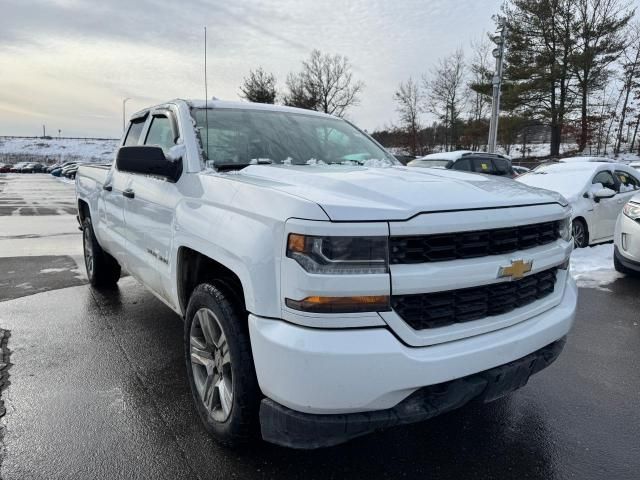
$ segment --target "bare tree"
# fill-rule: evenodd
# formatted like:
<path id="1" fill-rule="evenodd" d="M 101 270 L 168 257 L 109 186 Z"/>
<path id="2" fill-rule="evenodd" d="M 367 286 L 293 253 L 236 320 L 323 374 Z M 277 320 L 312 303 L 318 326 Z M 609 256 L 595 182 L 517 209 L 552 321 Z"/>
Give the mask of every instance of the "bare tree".
<path id="1" fill-rule="evenodd" d="M 364 87 L 364 83 L 353 78 L 351 65 L 346 57 L 339 55 L 324 54 L 318 50 L 313 50 L 308 60 L 304 61 L 302 71 L 298 74 L 290 74 L 287 80 L 288 93 L 284 96 L 286 105 L 302 106 L 338 116 L 343 116 L 348 108 L 359 103 L 359 95 Z"/>
<path id="2" fill-rule="evenodd" d="M 623 69 L 623 85 L 620 93 L 622 100 L 621 110 L 619 116 L 619 122 L 616 141 L 614 151 L 616 155 L 620 152 L 626 118 L 628 114 L 632 112 L 629 102 L 632 97 L 633 91 L 638 88 L 638 83 L 637 76 L 640 71 L 640 24 L 636 24 L 633 29 L 630 42 L 624 52 Z"/>
<path id="3" fill-rule="evenodd" d="M 485 36 L 480 41 L 471 41 L 471 47 L 473 54 L 469 70 L 471 74 L 469 81 L 470 110 L 471 118 L 476 121 L 483 119 L 490 109 L 491 93 L 491 84 L 493 65 L 493 58 L 491 54 L 492 49 L 492 45 Z"/>
<path id="4" fill-rule="evenodd" d="M 265 72 L 261 66 L 258 69 L 250 71 L 248 77 L 243 78 L 243 83 L 240 88 L 240 96 L 251 102 L 270 104 L 275 103 L 277 93 L 276 88 L 276 79 L 273 74 Z"/>
<path id="5" fill-rule="evenodd" d="M 575 72 L 581 108 L 580 113 L 580 125 L 579 150 L 584 150 L 589 136 L 589 99 L 592 91 L 603 87 L 609 77 L 609 67 L 620 55 L 625 45 L 624 33 L 629 22 L 634 14 L 634 10 L 629 9 L 629 3 L 625 0 L 576 0 L 576 39 L 575 52 L 571 61 Z"/>
<path id="6" fill-rule="evenodd" d="M 444 147 L 446 151 L 451 147 L 455 147 L 458 141 L 457 134 L 457 127 L 466 99 L 464 94 L 465 66 L 463 50 L 459 49 L 449 57 L 441 58 L 429 76 L 423 76 L 423 85 L 426 91 L 426 109 L 438 117 L 445 127 Z"/>
<path id="7" fill-rule="evenodd" d="M 394 94 L 394 99 L 397 104 L 396 109 L 400 115 L 401 127 L 407 139 L 411 155 L 417 155 L 420 150 L 419 133 L 421 128 L 419 116 L 423 108 L 423 96 L 419 85 L 411 77 L 405 82 L 401 82 L 397 90 Z"/>

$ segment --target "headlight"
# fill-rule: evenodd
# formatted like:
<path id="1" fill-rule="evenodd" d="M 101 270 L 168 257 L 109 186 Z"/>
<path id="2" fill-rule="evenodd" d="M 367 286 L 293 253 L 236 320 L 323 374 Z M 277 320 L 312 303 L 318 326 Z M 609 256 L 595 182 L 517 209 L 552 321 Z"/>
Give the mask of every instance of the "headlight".
<path id="1" fill-rule="evenodd" d="M 629 202 L 623 207 L 623 212 L 625 215 L 633 220 L 637 220 L 640 219 L 640 204 Z"/>
<path id="2" fill-rule="evenodd" d="M 571 241 L 572 237 L 572 221 L 570 216 L 569 216 L 559 221 L 559 234 L 562 239 L 566 241 Z"/>
<path id="3" fill-rule="evenodd" d="M 311 236 L 291 233 L 288 238 L 287 247 L 287 257 L 291 258 L 298 262 L 306 272 L 317 274 L 373 274 L 388 273 L 388 237 L 331 237 Z"/>

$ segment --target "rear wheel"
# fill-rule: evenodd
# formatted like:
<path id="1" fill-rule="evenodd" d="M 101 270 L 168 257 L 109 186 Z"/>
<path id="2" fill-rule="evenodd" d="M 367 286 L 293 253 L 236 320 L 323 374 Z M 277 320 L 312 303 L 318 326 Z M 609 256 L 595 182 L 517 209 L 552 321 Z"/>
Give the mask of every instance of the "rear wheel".
<path id="1" fill-rule="evenodd" d="M 97 288 L 112 288 L 116 286 L 121 274 L 121 268 L 117 261 L 110 255 L 102 249 L 97 240 L 92 225 L 91 219 L 88 215 L 83 221 L 83 239 L 84 257 L 87 276 L 91 285 Z"/>
<path id="2" fill-rule="evenodd" d="M 250 345 L 247 323 L 243 313 L 231 296 L 225 294 L 221 285 L 203 283 L 194 290 L 189 302 L 185 319 L 184 341 L 187 370 L 193 398 L 198 412 L 208 432 L 221 443 L 228 446 L 236 446 L 249 440 L 257 429 L 260 395 Z"/>
<path id="3" fill-rule="evenodd" d="M 578 218 L 573 220 L 572 227 L 574 242 L 576 248 L 586 248 L 589 244 L 589 235 L 588 230 L 586 224 L 583 220 Z"/>

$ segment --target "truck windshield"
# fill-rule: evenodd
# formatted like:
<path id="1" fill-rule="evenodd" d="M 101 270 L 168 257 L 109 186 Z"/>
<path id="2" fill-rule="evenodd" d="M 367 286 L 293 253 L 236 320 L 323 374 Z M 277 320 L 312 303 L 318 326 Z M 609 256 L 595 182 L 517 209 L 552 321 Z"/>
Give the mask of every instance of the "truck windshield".
<path id="1" fill-rule="evenodd" d="M 248 109 L 240 109 L 210 108 L 206 117 L 204 108 L 193 108 L 192 112 L 197 132 L 203 148 L 203 156 L 207 166 L 219 168 L 240 168 L 247 165 L 262 163 L 307 165 L 308 164 L 335 164 L 379 166 L 380 164 L 395 165 L 399 163 L 365 134 L 345 121 L 338 119 L 280 111 L 271 111 Z"/>

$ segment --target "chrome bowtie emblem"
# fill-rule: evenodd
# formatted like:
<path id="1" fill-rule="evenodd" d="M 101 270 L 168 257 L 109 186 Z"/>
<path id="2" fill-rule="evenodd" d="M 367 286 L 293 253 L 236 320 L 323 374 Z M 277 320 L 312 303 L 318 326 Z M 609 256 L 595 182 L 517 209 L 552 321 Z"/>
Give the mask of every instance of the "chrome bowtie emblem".
<path id="1" fill-rule="evenodd" d="M 519 279 L 532 270 L 533 261 L 526 262 L 521 259 L 513 260 L 510 266 L 504 267 L 499 267 L 498 278 L 506 277 L 510 277 L 512 279 Z"/>

